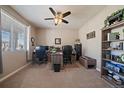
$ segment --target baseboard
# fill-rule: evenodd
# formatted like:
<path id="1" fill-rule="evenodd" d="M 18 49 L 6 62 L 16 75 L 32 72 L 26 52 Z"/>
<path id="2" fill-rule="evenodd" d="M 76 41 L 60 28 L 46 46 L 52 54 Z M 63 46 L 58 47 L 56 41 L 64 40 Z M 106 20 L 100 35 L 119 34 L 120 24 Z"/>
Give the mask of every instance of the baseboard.
<path id="1" fill-rule="evenodd" d="M 100 72 L 102 71 L 98 68 L 95 69 Z"/>
<path id="2" fill-rule="evenodd" d="M 0 82 L 2 82 L 13 75 L 20 71 L 26 67 L 31 64 L 31 63 L 32 62 L 28 63 L 14 71 L 9 74 L 5 76 L 0 79 Z"/>
<path id="3" fill-rule="evenodd" d="M 28 60 L 26 61 L 28 62 L 32 62 L 32 59 Z"/>

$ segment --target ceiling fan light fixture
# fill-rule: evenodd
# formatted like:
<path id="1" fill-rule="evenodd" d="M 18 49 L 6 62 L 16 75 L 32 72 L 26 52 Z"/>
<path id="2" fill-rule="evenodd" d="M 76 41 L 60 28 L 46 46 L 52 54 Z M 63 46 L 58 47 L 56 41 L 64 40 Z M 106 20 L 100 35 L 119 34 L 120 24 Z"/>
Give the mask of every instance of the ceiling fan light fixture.
<path id="1" fill-rule="evenodd" d="M 58 24 L 62 23 L 62 19 L 59 19 L 58 22 Z"/>
<path id="2" fill-rule="evenodd" d="M 69 11 L 64 13 L 60 12 L 56 12 L 52 9 L 54 8 L 49 7 L 49 9 L 54 16 L 54 18 L 45 18 L 45 20 L 54 20 L 56 26 L 57 25 L 62 23 L 62 22 L 66 24 L 70 23 L 66 20 L 64 19 L 63 18 L 71 14 L 71 12 Z"/>
<path id="3" fill-rule="evenodd" d="M 55 21 L 55 25 L 61 24 L 62 22 L 62 16 L 55 16 L 54 21 Z"/>
<path id="4" fill-rule="evenodd" d="M 55 25 L 61 24 L 62 23 L 62 19 L 59 19 L 55 18 L 54 21 L 55 21 Z"/>

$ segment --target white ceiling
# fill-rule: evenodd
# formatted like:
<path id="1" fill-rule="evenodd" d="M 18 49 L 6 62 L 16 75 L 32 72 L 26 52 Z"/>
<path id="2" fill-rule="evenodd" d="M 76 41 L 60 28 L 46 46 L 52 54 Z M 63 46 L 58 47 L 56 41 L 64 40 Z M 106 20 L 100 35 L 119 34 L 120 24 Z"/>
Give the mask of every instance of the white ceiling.
<path id="1" fill-rule="evenodd" d="M 55 28 L 68 29 L 72 29 L 76 30 L 80 28 L 83 24 L 99 13 L 105 6 L 101 5 L 12 5 L 11 7 L 14 9 L 25 18 L 29 21 L 33 23 L 35 26 L 45 29 L 51 29 Z M 52 7 L 54 10 L 59 11 L 63 13 L 69 11 L 71 11 L 72 14 L 64 18 L 65 19 L 69 22 L 69 24 L 65 24 L 63 23 L 57 26 L 54 25 L 54 21 L 43 20 L 45 19 L 43 18 L 52 17 L 53 17 L 52 13 L 50 12 L 49 7 Z"/>

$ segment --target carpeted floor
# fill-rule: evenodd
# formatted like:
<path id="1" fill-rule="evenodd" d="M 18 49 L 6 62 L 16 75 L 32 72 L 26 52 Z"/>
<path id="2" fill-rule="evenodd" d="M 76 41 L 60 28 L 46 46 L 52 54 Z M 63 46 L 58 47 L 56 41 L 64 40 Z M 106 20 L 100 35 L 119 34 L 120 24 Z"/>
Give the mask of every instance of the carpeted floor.
<path id="1" fill-rule="evenodd" d="M 59 72 L 53 72 L 55 71 L 51 70 L 51 66 L 50 63 L 46 64 L 38 65 L 36 64 L 32 65 L 32 64 L 25 68 L 21 71 L 17 73 L 0 84 L 0 87 L 5 88 L 12 88 L 10 87 L 17 88 L 105 88 L 112 87 L 109 84 L 100 77 L 100 73 L 94 69 L 90 69 L 88 70 L 84 68 L 78 63 L 71 65 L 66 65 L 64 69 Z"/>

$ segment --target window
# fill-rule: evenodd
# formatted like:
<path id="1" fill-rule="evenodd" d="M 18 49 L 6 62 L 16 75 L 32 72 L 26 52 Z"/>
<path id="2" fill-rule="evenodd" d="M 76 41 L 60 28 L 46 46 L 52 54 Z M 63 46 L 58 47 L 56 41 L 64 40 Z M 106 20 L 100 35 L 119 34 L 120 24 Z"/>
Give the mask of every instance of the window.
<path id="1" fill-rule="evenodd" d="M 20 22 L 15 19 L 6 12 L 7 11 L 2 10 L 1 14 L 1 18 L 2 34 L 2 51 L 9 51 L 22 50 L 26 50 L 27 40 L 27 36 L 26 38 L 27 32 L 27 26 L 24 25 Z"/>
<path id="2" fill-rule="evenodd" d="M 25 44 L 25 40 L 24 42 L 25 36 L 23 32 L 18 32 L 17 38 L 16 49 L 25 49 L 25 45 L 24 47 Z"/>
<path id="3" fill-rule="evenodd" d="M 10 50 L 11 46 L 11 27 L 12 23 L 11 25 L 12 22 L 10 18 L 5 16 L 2 14 L 1 15 L 1 20 L 2 32 L 1 30 L 2 38 L 2 51 L 6 51 Z"/>
<path id="4" fill-rule="evenodd" d="M 4 31 L 2 31 L 2 50 L 5 51 L 10 50 L 10 32 Z"/>
<path id="5" fill-rule="evenodd" d="M 25 50 L 26 48 L 26 34 L 27 36 L 26 31 L 26 27 L 22 26 L 18 24 L 15 24 L 13 30 L 13 32 L 15 40 L 15 44 L 13 45 L 15 45 L 15 49 L 18 50 Z"/>

